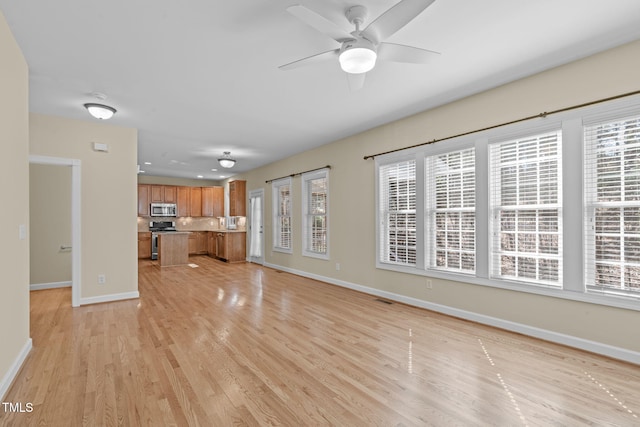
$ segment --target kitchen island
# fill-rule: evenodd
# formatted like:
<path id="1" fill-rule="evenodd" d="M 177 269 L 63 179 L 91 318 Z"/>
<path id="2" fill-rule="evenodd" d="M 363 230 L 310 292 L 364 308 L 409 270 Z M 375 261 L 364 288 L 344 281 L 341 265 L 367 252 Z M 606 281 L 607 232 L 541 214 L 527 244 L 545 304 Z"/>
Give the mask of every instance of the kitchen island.
<path id="1" fill-rule="evenodd" d="M 189 263 L 188 256 L 188 239 L 191 232 L 174 231 L 176 232 L 158 232 L 158 261 L 161 267 L 167 266 L 184 265 Z"/>

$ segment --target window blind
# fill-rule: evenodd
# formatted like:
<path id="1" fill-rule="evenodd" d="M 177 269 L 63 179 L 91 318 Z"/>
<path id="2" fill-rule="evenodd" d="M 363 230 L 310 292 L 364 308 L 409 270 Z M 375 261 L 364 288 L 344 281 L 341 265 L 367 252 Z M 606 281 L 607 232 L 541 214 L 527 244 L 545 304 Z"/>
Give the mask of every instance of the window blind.
<path id="1" fill-rule="evenodd" d="M 612 294 L 640 295 L 640 116 L 615 121 L 585 126 L 585 160 L 584 164 L 585 184 L 585 275 L 587 283 L 587 291 Z"/>
<path id="2" fill-rule="evenodd" d="M 379 261 L 383 262 L 411 266 L 416 266 L 416 246 L 417 242 L 416 221 L 416 160 L 410 160 L 382 166 L 379 169 L 379 216 L 381 224 Z"/>
<path id="3" fill-rule="evenodd" d="M 274 190 L 274 204 L 275 208 L 274 217 L 274 248 L 288 250 L 292 248 L 291 243 L 292 235 L 291 212 L 291 187 L 290 178 L 283 181 L 275 181 L 272 183 Z"/>
<path id="4" fill-rule="evenodd" d="M 306 255 L 320 255 L 327 254 L 328 248 L 328 230 L 327 215 L 328 211 L 327 207 L 328 197 L 328 171 L 323 171 L 303 175 L 303 197 L 304 233 L 303 238 Z"/>
<path id="5" fill-rule="evenodd" d="M 427 157 L 427 168 L 425 188 L 426 194 L 427 218 L 428 266 L 431 268 L 470 273 L 475 272 L 475 149 L 471 148 L 459 151 Z"/>
<path id="6" fill-rule="evenodd" d="M 493 277 L 513 279 L 543 285 L 562 286 L 562 223 L 561 206 L 562 196 L 561 173 L 561 131 L 528 137 L 492 144 L 490 148 L 490 202 L 492 215 L 491 264 L 491 273 Z"/>

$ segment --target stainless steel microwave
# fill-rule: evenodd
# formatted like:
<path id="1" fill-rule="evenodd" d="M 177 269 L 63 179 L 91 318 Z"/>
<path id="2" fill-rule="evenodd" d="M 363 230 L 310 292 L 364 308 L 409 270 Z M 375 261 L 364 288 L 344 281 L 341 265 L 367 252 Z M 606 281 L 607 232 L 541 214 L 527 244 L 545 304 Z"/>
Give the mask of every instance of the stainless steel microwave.
<path id="1" fill-rule="evenodd" d="M 177 205 L 172 203 L 151 203 L 150 208 L 150 215 L 153 217 L 177 217 Z"/>

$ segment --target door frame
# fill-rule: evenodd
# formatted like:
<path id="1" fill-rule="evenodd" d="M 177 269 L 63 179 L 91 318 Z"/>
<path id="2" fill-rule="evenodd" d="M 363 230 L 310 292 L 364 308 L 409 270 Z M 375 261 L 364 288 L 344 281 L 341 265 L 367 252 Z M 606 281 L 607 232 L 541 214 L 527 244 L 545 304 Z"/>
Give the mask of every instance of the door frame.
<path id="1" fill-rule="evenodd" d="M 77 159 L 62 158 L 36 155 L 29 155 L 29 163 L 34 164 L 51 165 L 71 167 L 71 231 L 72 257 L 72 307 L 79 307 L 81 295 L 81 196 L 81 161 Z"/>
<path id="2" fill-rule="evenodd" d="M 249 204 L 248 241 L 249 245 L 248 246 L 249 250 L 247 256 L 249 261 L 257 264 L 264 265 L 265 244 L 264 233 L 265 200 L 264 199 L 264 189 L 261 188 L 249 191 Z M 252 203 L 253 198 L 258 198 L 261 204 L 260 229 L 260 234 L 262 235 L 260 252 L 262 257 L 254 257 L 250 255 L 250 250 L 252 241 L 253 214 Z"/>

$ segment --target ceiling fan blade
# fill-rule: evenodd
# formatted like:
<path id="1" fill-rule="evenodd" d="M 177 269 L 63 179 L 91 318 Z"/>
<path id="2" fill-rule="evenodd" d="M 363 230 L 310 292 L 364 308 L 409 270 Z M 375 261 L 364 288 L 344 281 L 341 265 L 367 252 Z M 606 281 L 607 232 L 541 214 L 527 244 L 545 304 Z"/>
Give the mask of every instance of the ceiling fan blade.
<path id="1" fill-rule="evenodd" d="M 353 74 L 351 73 L 346 73 L 350 90 L 353 92 L 361 89 L 365 85 L 364 84 L 366 73 Z"/>
<path id="2" fill-rule="evenodd" d="M 381 43 L 377 49 L 378 59 L 386 61 L 420 64 L 426 63 L 436 55 L 440 55 L 440 53 L 433 51 L 415 47 L 391 43 Z"/>
<path id="3" fill-rule="evenodd" d="M 281 70 L 286 71 L 313 64 L 327 60 L 332 59 L 336 57 L 339 50 L 335 49 L 333 50 L 327 51 L 298 60 L 277 67 Z"/>
<path id="4" fill-rule="evenodd" d="M 433 3 L 436 0 L 402 0 L 377 18 L 363 30 L 361 34 L 366 38 L 376 43 L 385 40 L 407 24 Z"/>
<path id="5" fill-rule="evenodd" d="M 352 39 L 353 37 L 350 33 L 337 26 L 337 25 L 315 12 L 301 5 L 295 5 L 287 8 L 286 10 L 291 14 L 315 29 L 341 43 L 345 40 Z"/>

